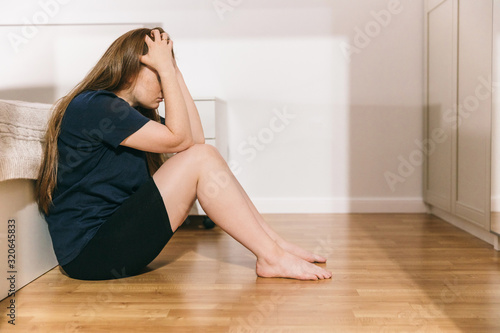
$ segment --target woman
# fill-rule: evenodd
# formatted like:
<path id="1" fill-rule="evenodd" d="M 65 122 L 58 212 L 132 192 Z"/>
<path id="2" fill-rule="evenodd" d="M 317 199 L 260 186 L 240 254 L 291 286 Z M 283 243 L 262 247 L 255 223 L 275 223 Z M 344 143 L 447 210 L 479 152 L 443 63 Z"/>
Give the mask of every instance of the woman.
<path id="1" fill-rule="evenodd" d="M 307 280 L 331 278 L 331 273 L 311 262 L 326 262 L 326 260 L 282 239 L 265 223 L 217 150 L 204 142 L 204 135 L 197 110 L 175 61 L 172 39 L 161 28 L 133 30 L 118 38 L 84 79 L 66 96 L 57 102 L 46 135 L 44 155 L 36 186 L 38 204 L 47 221 L 57 259 L 65 273 L 73 278 L 87 280 L 109 279 L 137 274 L 157 256 L 187 216 L 190 207 L 197 197 L 208 216 L 225 231 L 256 255 L 256 274 L 262 277 L 283 277 Z M 166 119 L 160 119 L 156 110 L 164 98 Z M 166 153 L 177 153 L 166 161 L 161 158 Z"/>

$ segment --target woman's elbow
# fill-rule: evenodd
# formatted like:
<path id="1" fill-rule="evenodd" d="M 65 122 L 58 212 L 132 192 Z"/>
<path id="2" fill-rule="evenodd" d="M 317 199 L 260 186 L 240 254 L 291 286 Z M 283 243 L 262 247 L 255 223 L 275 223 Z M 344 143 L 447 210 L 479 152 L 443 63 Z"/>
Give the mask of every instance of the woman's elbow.
<path id="1" fill-rule="evenodd" d="M 191 136 L 178 136 L 174 138 L 172 138 L 169 140 L 162 140 L 162 146 L 156 151 L 154 152 L 165 153 L 177 153 L 185 150 L 196 144 Z"/>
<path id="2" fill-rule="evenodd" d="M 196 143 L 194 139 L 191 136 L 186 138 L 179 144 L 178 149 L 179 147 L 179 151 L 182 151 L 187 149 L 191 147 Z"/>
<path id="3" fill-rule="evenodd" d="M 205 144 L 205 139 L 203 135 L 191 135 L 189 139 L 190 139 L 188 143 L 191 144 L 188 146 L 191 146 L 195 144 Z"/>

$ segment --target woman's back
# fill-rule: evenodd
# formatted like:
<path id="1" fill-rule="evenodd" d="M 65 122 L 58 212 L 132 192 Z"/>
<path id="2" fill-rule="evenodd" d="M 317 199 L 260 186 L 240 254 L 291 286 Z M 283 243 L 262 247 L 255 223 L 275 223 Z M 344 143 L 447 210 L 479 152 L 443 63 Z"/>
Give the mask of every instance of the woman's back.
<path id="1" fill-rule="evenodd" d="M 72 260 L 83 246 L 91 239 L 101 224 L 133 193 L 150 177 L 144 152 L 119 145 L 123 140 L 150 120 L 113 93 L 103 90 L 98 91 L 85 91 L 74 98 L 69 105 L 63 118 L 58 144 L 59 157 L 57 185 L 53 195 L 53 205 L 46 217 L 52 237 L 55 251 L 60 263 L 64 264 Z"/>

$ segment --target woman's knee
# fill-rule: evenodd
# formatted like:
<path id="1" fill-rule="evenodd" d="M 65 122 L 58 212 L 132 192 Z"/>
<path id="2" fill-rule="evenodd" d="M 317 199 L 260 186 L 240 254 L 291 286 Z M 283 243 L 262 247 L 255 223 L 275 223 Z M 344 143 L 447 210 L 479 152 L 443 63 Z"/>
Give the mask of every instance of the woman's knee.
<path id="1" fill-rule="evenodd" d="M 172 172 L 172 169 L 193 170 L 193 171 L 198 170 L 200 166 L 204 166 L 210 164 L 211 161 L 223 161 L 225 162 L 215 146 L 207 144 L 195 144 L 189 148 L 173 155 L 160 167 L 156 173 L 158 178 L 159 175 Z"/>
<path id="2" fill-rule="evenodd" d="M 209 144 L 194 144 L 194 145 L 184 151 L 179 153 L 180 154 L 188 154 L 192 157 L 196 159 L 200 159 L 200 160 L 205 162 L 210 159 L 223 159 L 217 148 Z"/>

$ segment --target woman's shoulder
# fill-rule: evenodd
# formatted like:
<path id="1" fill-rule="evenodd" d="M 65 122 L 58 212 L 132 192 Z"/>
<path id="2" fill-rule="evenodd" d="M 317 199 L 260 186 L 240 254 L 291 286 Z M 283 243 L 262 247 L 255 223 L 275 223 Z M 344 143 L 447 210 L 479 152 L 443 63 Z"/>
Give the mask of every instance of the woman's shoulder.
<path id="1" fill-rule="evenodd" d="M 66 112 L 70 114 L 80 114 L 83 112 L 87 113 L 89 116 L 93 113 L 109 112 L 117 109 L 128 108 L 129 104 L 112 92 L 105 90 L 86 90 L 75 96 L 68 106 Z"/>
<path id="2" fill-rule="evenodd" d="M 122 100 L 112 92 L 105 90 L 85 90 L 73 98 L 72 102 L 79 104 L 86 104 L 103 102 L 115 100 Z"/>

